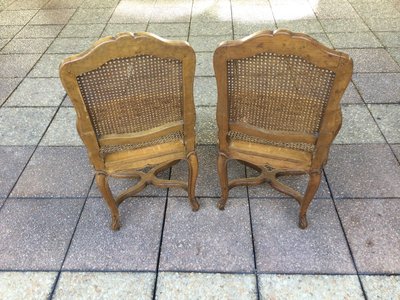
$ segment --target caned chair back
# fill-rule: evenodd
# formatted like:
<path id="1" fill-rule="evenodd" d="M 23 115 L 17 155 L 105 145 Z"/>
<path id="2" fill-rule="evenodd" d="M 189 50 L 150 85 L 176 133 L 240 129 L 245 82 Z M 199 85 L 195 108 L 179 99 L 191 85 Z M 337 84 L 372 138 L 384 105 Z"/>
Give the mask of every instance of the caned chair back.
<path id="1" fill-rule="evenodd" d="M 189 152 L 194 150 L 194 129 L 195 115 L 193 97 L 193 85 L 195 56 L 193 50 L 186 42 L 178 41 L 167 41 L 148 33 L 121 33 L 116 38 L 108 37 L 99 41 L 90 49 L 84 53 L 65 59 L 60 68 L 60 77 L 78 113 L 78 130 L 82 139 L 91 153 L 95 163 L 101 168 L 101 161 L 104 155 L 120 151 L 135 149 L 173 141 L 180 141 L 187 140 L 187 147 Z"/>
<path id="2" fill-rule="evenodd" d="M 274 32 L 267 31 L 258 32 L 243 40 L 222 43 L 215 52 L 214 63 L 218 87 L 218 111 L 217 116 L 219 131 L 220 145 L 225 148 L 227 140 L 238 140 L 299 150 L 314 153 L 317 146 L 327 146 L 333 139 L 341 125 L 340 99 L 351 77 L 352 63 L 346 54 L 327 48 L 304 34 L 295 34 L 285 30 L 278 30 Z M 321 136 L 325 137 L 317 144 Z"/>

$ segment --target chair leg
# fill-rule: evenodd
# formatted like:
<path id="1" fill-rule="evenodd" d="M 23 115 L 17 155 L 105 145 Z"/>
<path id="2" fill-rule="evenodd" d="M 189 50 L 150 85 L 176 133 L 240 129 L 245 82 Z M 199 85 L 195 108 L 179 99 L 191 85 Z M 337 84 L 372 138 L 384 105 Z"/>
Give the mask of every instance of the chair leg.
<path id="1" fill-rule="evenodd" d="M 305 194 L 301 203 L 299 217 L 299 226 L 302 230 L 303 229 L 307 228 L 308 224 L 306 214 L 310 203 L 314 197 L 319 187 L 321 179 L 321 172 L 314 172 L 309 174 L 309 181 Z"/>
<path id="2" fill-rule="evenodd" d="M 198 161 L 197 154 L 193 151 L 188 157 L 189 174 L 188 183 L 188 196 L 192 209 L 192 211 L 197 211 L 200 207 L 198 202 L 195 196 L 195 190 L 198 173 Z"/>
<path id="3" fill-rule="evenodd" d="M 112 218 L 112 221 L 111 226 L 112 230 L 118 230 L 120 229 L 120 225 L 119 212 L 118 207 L 114 199 L 108 184 L 108 177 L 106 174 L 102 173 L 97 173 L 96 176 L 96 183 L 103 196 L 103 197 L 107 204 L 110 210 Z"/>
<path id="4" fill-rule="evenodd" d="M 218 160 L 217 165 L 218 163 L 218 173 L 220 182 L 221 190 L 221 198 L 217 205 L 217 206 L 220 210 L 224 210 L 227 201 L 229 190 L 228 181 L 227 166 L 228 160 L 226 156 L 222 153 L 219 153 Z"/>

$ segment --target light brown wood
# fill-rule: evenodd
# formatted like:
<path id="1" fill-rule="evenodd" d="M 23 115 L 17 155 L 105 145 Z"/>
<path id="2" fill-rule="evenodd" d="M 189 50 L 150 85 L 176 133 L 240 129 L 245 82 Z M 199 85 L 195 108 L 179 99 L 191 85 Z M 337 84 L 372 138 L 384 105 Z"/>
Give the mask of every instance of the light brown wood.
<path id="1" fill-rule="evenodd" d="M 219 146 L 218 169 L 221 187 L 221 198 L 217 206 L 223 210 L 227 201 L 229 189 L 241 185 L 256 185 L 267 182 L 275 189 L 294 198 L 300 204 L 299 221 L 299 228 L 307 228 L 307 210 L 320 184 L 322 168 L 327 162 L 330 145 L 341 128 L 341 115 L 340 100 L 352 76 L 352 60 L 347 54 L 327 48 L 307 35 L 281 29 L 274 31 L 261 31 L 240 40 L 222 42 L 214 54 L 214 67 L 218 89 L 217 117 Z M 258 176 L 250 178 L 241 178 L 228 181 L 227 162 L 233 158 L 260 172 Z M 279 176 L 308 174 L 310 179 L 304 196 L 277 180 Z"/>
<path id="2" fill-rule="evenodd" d="M 149 33 L 131 33 L 125 32 L 113 37 L 109 36 L 101 39 L 95 43 L 85 52 L 66 58 L 60 66 L 60 78 L 75 108 L 77 115 L 77 130 L 88 151 L 89 158 L 96 171 L 96 182 L 110 210 L 112 218 L 111 228 L 115 230 L 120 229 L 120 223 L 118 207 L 126 198 L 134 196 L 149 184 L 164 188 L 180 187 L 188 191 L 189 202 L 193 210 L 198 210 L 199 205 L 195 197 L 195 188 L 198 171 L 198 164 L 195 149 L 195 111 L 193 97 L 193 86 L 195 66 L 195 53 L 187 42 L 166 40 Z M 181 160 L 187 160 L 189 168 L 188 181 L 166 180 L 156 177 L 161 172 Z M 108 182 L 110 176 L 118 178 L 138 178 L 139 182 L 116 197 L 112 195 Z"/>

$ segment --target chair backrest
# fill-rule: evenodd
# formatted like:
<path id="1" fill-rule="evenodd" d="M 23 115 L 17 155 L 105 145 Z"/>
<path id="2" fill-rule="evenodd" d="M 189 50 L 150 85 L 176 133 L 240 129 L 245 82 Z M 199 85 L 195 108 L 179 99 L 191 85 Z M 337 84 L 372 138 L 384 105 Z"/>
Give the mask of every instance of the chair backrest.
<path id="1" fill-rule="evenodd" d="M 214 66 L 218 87 L 218 97 L 217 118 L 219 130 L 220 149 L 225 150 L 229 140 L 238 140 L 295 149 L 317 154 L 330 145 L 341 126 L 341 114 L 339 101 L 350 80 L 352 72 L 352 62 L 348 55 L 328 48 L 304 34 L 293 33 L 287 30 L 261 31 L 241 40 L 224 42 L 216 50 L 214 56 Z"/>
<path id="2" fill-rule="evenodd" d="M 120 33 L 115 38 L 107 37 L 100 40 L 85 52 L 65 59 L 60 66 L 60 78 L 77 111 L 77 128 L 83 141 L 88 148 L 90 157 L 96 168 L 102 168 L 104 154 L 143 147 L 178 140 L 185 140 L 185 144 L 189 152 L 194 150 L 194 134 L 195 114 L 193 96 L 193 86 L 195 62 L 194 50 L 186 42 L 165 40 L 148 33 Z"/>

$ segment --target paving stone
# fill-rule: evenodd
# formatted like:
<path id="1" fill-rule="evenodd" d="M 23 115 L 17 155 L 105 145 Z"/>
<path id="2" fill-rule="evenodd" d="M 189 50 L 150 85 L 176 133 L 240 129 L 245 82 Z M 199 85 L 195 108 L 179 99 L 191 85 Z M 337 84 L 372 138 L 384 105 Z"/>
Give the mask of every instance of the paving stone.
<path id="1" fill-rule="evenodd" d="M 388 3 L 384 5 L 379 6 L 379 9 L 377 9 L 375 4 L 371 3 L 353 3 L 353 5 L 357 11 L 358 15 L 363 18 L 368 18 L 372 16 L 376 18 L 400 18 L 400 12 L 392 5 Z"/>
<path id="2" fill-rule="evenodd" d="M 29 23 L 30 25 L 51 24 L 66 24 L 74 13 L 76 9 L 57 9 L 55 10 L 40 10 L 35 16 Z"/>
<path id="3" fill-rule="evenodd" d="M 153 6 L 151 14 L 150 21 L 155 23 L 168 22 L 178 23 L 183 22 L 190 22 L 191 16 L 191 5 L 187 2 L 183 2 L 190 5 L 184 5 L 181 1 L 180 5 L 165 5 Z"/>
<path id="4" fill-rule="evenodd" d="M 313 199 L 307 214 L 309 226 L 304 231 L 297 226 L 298 222 L 299 205 L 292 199 L 260 199 L 250 199 L 257 268 L 258 272 L 299 273 L 355 273 L 355 271 L 342 229 L 331 199 Z"/>
<path id="5" fill-rule="evenodd" d="M 388 145 L 371 144 L 369 145 L 332 145 L 330 152 L 330 158 L 325 170 L 330 185 L 335 198 L 352 198 L 375 197 L 397 197 L 400 193 L 400 168 Z"/>
<path id="6" fill-rule="evenodd" d="M 142 32 L 146 30 L 147 24 L 148 23 L 139 23 L 137 24 L 107 24 L 104 31 L 102 35 L 105 36 L 111 35 L 114 36 L 118 33 L 123 32 Z"/>
<path id="7" fill-rule="evenodd" d="M 400 145 L 392 145 L 392 148 L 398 160 L 399 162 L 400 160 Z"/>
<path id="8" fill-rule="evenodd" d="M 388 48 L 387 50 L 397 63 L 400 65 L 400 48 Z"/>
<path id="9" fill-rule="evenodd" d="M 371 30 L 376 32 L 379 31 L 398 31 L 400 27 L 400 18 L 378 18 L 375 16 L 372 17 L 370 16 L 364 18 L 364 20 L 367 24 Z"/>
<path id="10" fill-rule="evenodd" d="M 2 49 L 8 42 L 9 44 L 10 39 L 0 39 L 0 49 Z"/>
<path id="11" fill-rule="evenodd" d="M 10 108 L 2 107 L 0 110 L 0 145 L 36 145 L 39 141 L 51 120 L 55 112 L 55 108 Z"/>
<path id="12" fill-rule="evenodd" d="M 28 75 L 28 77 L 57 77 L 58 79 L 59 70 L 59 66 L 63 59 L 67 58 L 67 57 L 73 55 L 71 54 L 44 54 L 39 60 Z"/>
<path id="13" fill-rule="evenodd" d="M 321 26 L 319 21 L 315 19 L 302 19 L 298 20 L 278 20 L 277 23 L 278 28 L 283 28 L 291 30 L 296 32 L 313 33 L 322 33 L 324 32 L 322 26 Z"/>
<path id="14" fill-rule="evenodd" d="M 78 134 L 76 127 L 76 114 L 74 108 L 69 108 L 61 107 L 57 113 L 54 119 L 43 138 L 40 144 L 42 146 L 82 146 L 83 144 Z"/>
<path id="15" fill-rule="evenodd" d="M 190 30 L 190 35 L 193 36 L 205 36 L 209 35 L 213 36 L 222 35 L 231 36 L 232 38 L 232 22 L 223 22 L 207 23 L 203 23 L 193 22 L 195 23 L 191 23 Z"/>
<path id="16" fill-rule="evenodd" d="M 232 40 L 232 36 L 190 36 L 189 38 L 189 42 L 196 52 L 207 52 L 214 51 L 222 41 Z"/>
<path id="17" fill-rule="evenodd" d="M 14 39 L 9 42 L 2 50 L 1 52 L 4 53 L 18 53 L 22 54 L 29 53 L 40 53 L 38 54 L 44 53 L 51 43 L 52 43 L 53 39 L 36 38 L 34 39 Z"/>
<path id="18" fill-rule="evenodd" d="M 230 6 L 223 4 L 227 2 L 223 2 L 219 1 L 212 4 L 214 6 L 208 7 L 202 7 L 198 5 L 194 4 L 192 12 L 191 21 L 193 23 L 201 23 L 224 22 L 229 22 L 232 17 Z M 254 18 L 254 13 L 253 16 Z"/>
<path id="19" fill-rule="evenodd" d="M 318 19 L 350 19 L 359 18 L 359 17 L 356 11 L 352 8 L 350 4 L 344 2 L 340 4 L 331 2 L 332 3 L 318 4 L 318 6 L 314 8 L 315 14 L 317 15 Z"/>
<path id="20" fill-rule="evenodd" d="M 163 218 L 165 202 L 165 198 L 136 198 L 133 200 L 127 200 L 120 207 L 121 229 L 116 232 L 110 229 L 111 216 L 107 206 L 101 198 L 88 198 L 76 231 L 63 268 L 65 270 L 128 270 L 155 271 L 156 269 Z"/>
<path id="21" fill-rule="evenodd" d="M 192 212 L 186 198 L 173 198 L 169 197 L 168 202 L 160 260 L 160 271 L 167 271 L 175 270 L 225 272 L 250 272 L 254 270 L 254 263 L 247 198 L 232 199 L 223 212 L 216 208 L 217 199 L 203 198 L 199 199 L 200 209 L 196 212 Z"/>
<path id="22" fill-rule="evenodd" d="M 348 53 L 354 62 L 354 73 L 362 72 L 400 72 L 400 67 L 396 63 L 390 56 L 385 49 L 342 49 L 343 52 Z"/>
<path id="23" fill-rule="evenodd" d="M 353 18 L 351 19 L 320 19 L 321 24 L 324 29 L 327 33 L 340 32 L 365 32 L 369 31 L 369 29 L 366 25 L 361 18 Z"/>
<path id="24" fill-rule="evenodd" d="M 124 299 L 130 298 L 141 299 L 152 299 L 155 279 L 155 273 L 127 273 L 109 272 L 105 273 L 89 272 L 62 272 L 55 292 L 54 299 L 69 299 L 73 298 L 88 299 L 113 299 L 117 298 Z"/>
<path id="25" fill-rule="evenodd" d="M 275 30 L 276 28 L 275 22 L 272 19 L 272 21 L 256 23 L 246 22 L 235 22 L 233 23 L 234 29 L 234 37 L 235 39 L 242 38 L 249 35 L 261 30 Z"/>
<path id="26" fill-rule="evenodd" d="M 47 9 L 54 9 L 73 8 L 77 8 L 81 5 L 84 0 L 69 0 L 67 1 L 63 0 L 51 0 L 42 8 Z"/>
<path id="27" fill-rule="evenodd" d="M 298 275 L 277 275 L 261 274 L 259 277 L 259 283 L 261 299 L 364 299 L 362 291 L 357 276 L 353 275 Z"/>
<path id="28" fill-rule="evenodd" d="M 2 173 L 5 175 L 0 177 L 0 198 L 5 198 L 11 190 L 18 178 L 21 172 L 25 166 L 34 150 L 34 147 L 30 146 L 22 147 L 10 147 L 2 146 L 0 149 L 0 164 L 2 167 Z"/>
<path id="29" fill-rule="evenodd" d="M 39 9 L 43 7 L 48 1 L 49 0 L 28 0 L 30 1 L 22 0 L 16 0 L 18 1 L 14 1 L 11 5 L 7 7 L 7 10 L 18 10 L 35 9 Z"/>
<path id="30" fill-rule="evenodd" d="M 400 276 L 360 276 L 367 297 L 372 300 L 379 299 L 392 299 L 396 295 L 400 295 Z"/>
<path id="31" fill-rule="evenodd" d="M 7 102 L 6 101 L 6 106 L 59 106 L 65 96 L 65 92 L 58 78 L 25 78 L 22 82 L 9 98 Z"/>
<path id="32" fill-rule="evenodd" d="M 261 5 L 243 4 L 239 6 L 232 6 L 232 14 L 233 20 L 234 22 L 238 22 L 249 21 L 249 16 L 251 16 L 251 20 L 254 22 L 269 22 L 274 20 L 274 16 L 271 9 L 267 6 L 265 4 Z"/>
<path id="33" fill-rule="evenodd" d="M 347 105 L 342 107 L 342 126 L 337 136 L 334 141 L 335 144 L 374 143 L 385 143 L 385 141 L 369 111 L 363 103 L 359 105 Z"/>
<path id="34" fill-rule="evenodd" d="M 196 150 L 199 161 L 199 174 L 196 187 L 196 196 L 201 197 L 220 197 L 221 193 L 217 171 L 217 161 L 218 151 L 215 146 L 198 146 Z M 183 161 L 172 167 L 171 179 L 187 180 L 188 168 L 186 163 Z M 233 161 L 228 164 L 228 174 L 230 179 L 236 178 L 245 177 L 245 167 L 236 161 Z M 237 187 L 230 190 L 229 197 L 247 197 L 246 187 Z M 169 195 L 176 196 L 187 196 L 187 192 L 180 189 L 170 189 Z"/>
<path id="35" fill-rule="evenodd" d="M 2 78 L 0 81 L 0 105 L 2 105 L 5 101 L 18 85 L 21 82 L 22 78 Z"/>
<path id="36" fill-rule="evenodd" d="M 20 10 L 18 11 L 1 11 L 0 14 L 0 25 L 24 25 L 36 14 L 37 10 Z"/>
<path id="37" fill-rule="evenodd" d="M 291 2 L 290 4 L 284 4 L 272 5 L 272 10 L 274 18 L 278 21 L 281 20 L 311 19 L 315 19 L 316 18 L 314 13 L 312 9 L 309 5 L 304 5 L 304 3 Z"/>
<path id="38" fill-rule="evenodd" d="M 163 37 L 174 36 L 187 36 L 188 34 L 189 27 L 189 23 L 150 23 L 148 28 L 147 31 L 158 35 Z"/>
<path id="39" fill-rule="evenodd" d="M 129 1 L 121 1 L 116 8 L 109 21 L 109 23 L 141 23 L 148 22 L 150 18 L 151 10 L 152 6 L 145 2 L 137 2 L 133 3 Z"/>
<path id="40" fill-rule="evenodd" d="M 3 68 L 0 68 L 0 78 L 5 77 L 25 77 L 28 72 L 29 72 L 40 56 L 39 54 L 0 54 L 0 64 Z"/>
<path id="41" fill-rule="evenodd" d="M 327 35 L 323 33 L 310 33 L 309 35 L 320 43 L 321 43 L 326 46 L 330 48 L 334 48 L 333 47 Z"/>
<path id="42" fill-rule="evenodd" d="M 196 56 L 196 68 L 195 75 L 198 76 L 214 76 L 214 72 L 212 62 L 213 56 L 213 52 L 204 52 L 202 53 L 197 53 Z"/>
<path id="43" fill-rule="evenodd" d="M 216 109 L 215 105 L 210 107 L 197 107 L 196 112 L 197 117 L 196 124 L 197 140 L 198 144 L 217 144 L 217 134 L 216 113 Z"/>
<path id="44" fill-rule="evenodd" d="M 400 227 L 400 220 L 398 217 L 400 213 L 400 199 L 343 199 L 335 202 L 350 246 L 356 263 L 358 272 L 365 273 L 399 273 L 400 269 L 400 249 L 398 246 L 400 242 L 400 237 L 398 231 Z"/>
<path id="45" fill-rule="evenodd" d="M 0 38 L 5 39 L 13 38 L 23 27 L 24 26 L 18 25 L 0 25 Z"/>
<path id="46" fill-rule="evenodd" d="M 215 106 L 217 103 L 217 92 L 216 81 L 215 77 L 195 77 L 194 84 L 194 99 L 196 106 Z"/>
<path id="47" fill-rule="evenodd" d="M 373 33 L 369 32 L 358 32 L 354 33 L 350 32 L 344 33 L 328 33 L 328 36 L 332 43 L 335 48 L 378 48 L 383 46 L 376 38 Z"/>
<path id="48" fill-rule="evenodd" d="M 68 95 L 67 94 L 62 103 L 63 108 L 64 107 L 73 107 L 73 105 Z"/>
<path id="49" fill-rule="evenodd" d="M 18 181 L 12 192 L 11 197 L 50 197 L 54 198 L 67 197 L 85 197 L 90 187 L 94 172 L 90 169 L 86 151 L 83 147 L 38 147 Z"/>
<path id="50" fill-rule="evenodd" d="M 273 188 L 267 183 L 263 183 L 263 184 L 255 186 L 249 186 L 248 189 L 249 196 L 252 198 L 255 197 L 259 197 L 266 198 L 264 197 L 273 198 L 286 198 L 291 197 L 279 192 Z M 305 193 L 307 186 L 309 180 L 308 175 L 299 175 L 295 176 L 283 176 L 279 178 L 279 181 L 289 186 L 303 194 Z M 320 186 L 314 198 L 330 198 L 329 188 L 324 177 L 322 177 Z M 247 168 L 247 177 L 251 177 L 258 176 L 258 172 L 252 169 Z"/>
<path id="51" fill-rule="evenodd" d="M 106 7 L 114 8 L 119 2 L 119 0 L 86 0 L 82 3 L 81 7 L 84 8 L 108 8 Z M 59 0 L 61 1 L 63 0 Z"/>
<path id="52" fill-rule="evenodd" d="M 353 74 L 353 80 L 355 84 L 360 92 L 363 98 L 366 103 L 400 103 L 400 74 L 396 73 L 389 73 L 385 74 L 377 73 L 369 73 L 365 74 Z"/>
<path id="53" fill-rule="evenodd" d="M 8 8 L 6 7 L 10 5 L 11 3 L 12 5 L 13 0 L 3 0 L 0 4 L 0 9 L 2 10 Z"/>
<path id="54" fill-rule="evenodd" d="M 349 85 L 346 90 L 342 97 L 341 103 L 343 104 L 346 103 L 355 104 L 359 104 L 363 103 L 363 101 L 360 96 L 353 83 L 354 82 L 350 82 Z"/>
<path id="55" fill-rule="evenodd" d="M 223 274 L 215 273 L 211 274 L 203 273 L 178 273 L 160 272 L 158 276 L 156 295 L 156 299 L 213 299 L 241 299 L 245 300 L 250 299 L 257 299 L 256 280 L 254 275 L 238 274 Z"/>
<path id="56" fill-rule="evenodd" d="M 49 297 L 52 290 L 53 283 L 55 282 L 57 274 L 56 272 L 0 272 L 0 298 L 5 299 L 46 299 Z"/>
<path id="57" fill-rule="evenodd" d="M 0 241 L 2 245 L 2 254 L 0 257 L 0 269 L 5 270 L 59 270 L 65 255 L 82 207 L 84 199 L 8 199 L 6 203 L 1 210 L 0 227 L 1 232 Z"/>
<path id="58" fill-rule="evenodd" d="M 110 17 L 113 12 L 113 8 L 103 8 L 89 9 L 85 9 L 81 8 L 76 11 L 69 22 L 69 24 L 84 24 L 101 23 L 107 23 Z"/>
<path id="59" fill-rule="evenodd" d="M 387 47 L 400 47 L 400 32 L 398 31 L 396 32 L 377 32 L 375 33 L 380 40 L 383 45 Z M 400 30 L 400 28 L 397 29 Z"/>
<path id="60" fill-rule="evenodd" d="M 55 39 L 51 46 L 48 48 L 47 53 L 78 53 L 87 50 L 97 39 L 92 37 L 90 38 L 62 38 L 60 37 Z"/>
<path id="61" fill-rule="evenodd" d="M 58 35 L 61 30 L 63 26 L 64 25 L 26 25 L 16 36 L 16 38 L 54 38 Z"/>
<path id="62" fill-rule="evenodd" d="M 372 104 L 368 106 L 372 113 L 379 127 L 382 131 L 384 135 L 389 143 L 400 143 L 400 105 L 391 104 L 385 105 Z"/>
<path id="63" fill-rule="evenodd" d="M 60 37 L 99 37 L 103 31 L 105 24 L 83 24 L 85 25 L 77 24 L 69 24 L 60 32 Z"/>

